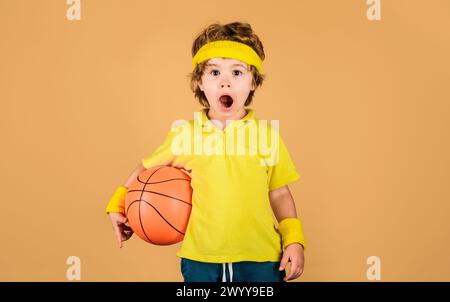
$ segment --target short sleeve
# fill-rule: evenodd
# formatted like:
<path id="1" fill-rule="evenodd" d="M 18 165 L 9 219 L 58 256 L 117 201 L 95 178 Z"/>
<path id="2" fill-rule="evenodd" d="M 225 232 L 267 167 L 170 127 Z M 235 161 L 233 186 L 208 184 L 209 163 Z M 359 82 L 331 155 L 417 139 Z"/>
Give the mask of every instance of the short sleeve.
<path id="1" fill-rule="evenodd" d="M 169 165 L 173 161 L 174 157 L 171 151 L 172 134 L 170 131 L 169 133 L 166 137 L 162 145 L 159 146 L 154 152 L 147 156 L 142 159 L 142 164 L 146 169 L 159 165 Z"/>
<path id="2" fill-rule="evenodd" d="M 284 142 L 280 135 L 278 135 L 279 140 L 278 149 L 278 157 L 274 164 L 268 167 L 268 183 L 269 191 L 274 190 L 289 184 L 300 179 L 300 175 L 299 175 Z"/>
<path id="3" fill-rule="evenodd" d="M 156 166 L 160 165 L 173 166 L 180 168 L 184 168 L 186 162 L 186 158 L 185 154 L 189 154 L 190 147 L 189 140 L 190 134 L 191 132 L 189 123 L 183 122 L 172 126 L 164 141 L 154 152 L 147 156 L 142 159 L 142 165 L 147 169 Z M 180 149 L 180 143 L 184 147 Z"/>

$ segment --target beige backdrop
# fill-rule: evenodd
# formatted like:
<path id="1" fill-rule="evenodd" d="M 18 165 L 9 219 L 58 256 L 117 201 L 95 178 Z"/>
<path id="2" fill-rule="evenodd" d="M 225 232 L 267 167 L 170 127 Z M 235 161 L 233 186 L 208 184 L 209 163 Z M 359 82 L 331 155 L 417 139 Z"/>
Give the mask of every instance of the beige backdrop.
<path id="1" fill-rule="evenodd" d="M 368 21 L 366 0 L 326 1 L 155 1 L 81 0 L 81 21 L 68 21 L 66 0 L 0 0 L 1 195 L 0 281 L 66 281 L 67 258 L 74 255 L 81 259 L 81 281 L 182 281 L 178 258 L 174 255 L 180 245 L 165 247 L 152 246 L 135 237 L 118 250 L 104 207 L 116 187 L 124 182 L 134 167 L 160 144 L 175 119 L 190 119 L 200 107 L 190 90 L 187 75 L 191 70 L 191 45 L 196 34 L 211 22 L 248 21 L 263 41 L 267 57 L 264 66 L 267 80 L 256 94 L 253 108 L 260 119 L 280 119 L 280 128 L 297 167 L 303 178 L 290 186 L 309 242 L 304 274 L 298 281 L 367 281 L 368 256 L 381 257 L 381 281 L 450 280 L 449 205 L 450 198 L 449 89 L 450 67 L 450 1 L 382 0 L 380 21 Z"/>

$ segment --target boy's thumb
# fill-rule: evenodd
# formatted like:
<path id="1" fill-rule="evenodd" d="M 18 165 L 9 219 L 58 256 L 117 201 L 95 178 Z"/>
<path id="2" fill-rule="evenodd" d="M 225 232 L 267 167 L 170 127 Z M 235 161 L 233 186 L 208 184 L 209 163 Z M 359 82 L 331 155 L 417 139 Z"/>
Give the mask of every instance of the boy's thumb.
<path id="1" fill-rule="evenodd" d="M 123 215 L 120 215 L 118 219 L 119 222 L 123 223 L 127 222 L 127 217 Z"/>

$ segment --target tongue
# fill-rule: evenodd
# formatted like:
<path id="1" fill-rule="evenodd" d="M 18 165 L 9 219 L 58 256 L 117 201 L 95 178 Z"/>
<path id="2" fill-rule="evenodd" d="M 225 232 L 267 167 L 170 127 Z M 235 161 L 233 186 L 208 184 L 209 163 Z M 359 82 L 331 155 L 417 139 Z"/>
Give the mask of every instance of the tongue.
<path id="1" fill-rule="evenodd" d="M 219 97 L 219 101 L 226 107 L 230 107 L 232 105 L 233 101 L 231 97 L 227 95 L 226 95 Z"/>

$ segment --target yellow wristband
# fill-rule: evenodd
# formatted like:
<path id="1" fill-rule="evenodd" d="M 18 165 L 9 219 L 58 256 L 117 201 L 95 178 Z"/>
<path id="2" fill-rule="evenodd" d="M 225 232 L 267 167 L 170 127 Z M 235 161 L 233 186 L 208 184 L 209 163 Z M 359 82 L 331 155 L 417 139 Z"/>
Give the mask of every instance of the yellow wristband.
<path id="1" fill-rule="evenodd" d="M 128 189 L 124 186 L 119 186 L 114 193 L 109 202 L 107 206 L 105 211 L 108 213 L 111 212 L 119 212 L 123 214 L 125 214 L 125 198 L 128 191 Z"/>
<path id="2" fill-rule="evenodd" d="M 293 243 L 298 243 L 302 245 L 305 251 L 306 249 L 306 243 L 303 232 L 302 225 L 301 221 L 297 218 L 285 218 L 279 223 L 278 228 L 279 232 L 281 233 L 283 249 L 284 249 L 289 245 Z"/>

